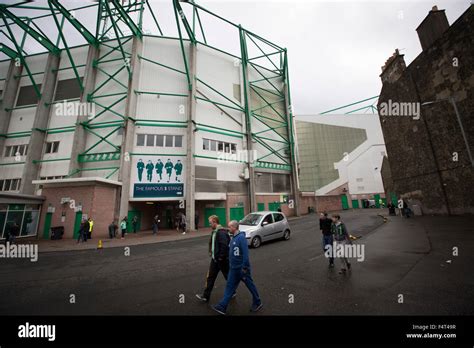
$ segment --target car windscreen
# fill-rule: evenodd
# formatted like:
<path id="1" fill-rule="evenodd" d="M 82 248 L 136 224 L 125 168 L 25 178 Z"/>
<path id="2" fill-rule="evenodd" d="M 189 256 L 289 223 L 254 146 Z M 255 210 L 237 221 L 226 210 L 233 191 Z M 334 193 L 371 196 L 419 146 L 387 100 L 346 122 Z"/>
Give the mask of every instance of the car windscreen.
<path id="1" fill-rule="evenodd" d="M 247 225 L 254 226 L 258 225 L 259 221 L 261 220 L 262 216 L 261 214 L 248 214 L 245 218 L 240 221 L 240 224 L 243 225 Z"/>

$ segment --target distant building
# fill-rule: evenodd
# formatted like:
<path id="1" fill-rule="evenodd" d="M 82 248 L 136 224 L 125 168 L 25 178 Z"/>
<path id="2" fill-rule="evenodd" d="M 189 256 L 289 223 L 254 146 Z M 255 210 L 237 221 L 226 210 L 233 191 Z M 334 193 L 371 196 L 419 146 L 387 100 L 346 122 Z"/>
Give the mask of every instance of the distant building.
<path id="1" fill-rule="evenodd" d="M 380 172 L 383 159 L 386 152 L 378 116 L 374 114 L 344 114 L 342 115 L 331 115 L 297 116 L 296 127 L 298 145 L 300 169 L 299 170 L 300 190 L 308 195 L 312 194 L 318 196 L 317 202 L 329 201 L 329 196 L 333 197 L 331 203 L 325 205 L 321 210 L 332 210 L 362 207 L 365 200 L 374 199 L 379 205 L 379 200 L 384 197 L 384 189 Z"/>
<path id="2" fill-rule="evenodd" d="M 383 67 L 381 77 L 383 84 L 378 103 L 381 124 L 387 150 L 388 160 L 384 162 L 383 177 L 386 191 L 395 196 L 405 198 L 412 204 L 418 205 L 425 214 L 451 214 L 474 213 L 474 170 L 472 156 L 474 152 L 474 30 L 473 22 L 474 14 L 474 7 L 472 4 L 450 27 L 444 10 L 438 10 L 435 5 L 417 29 L 423 51 L 407 67 L 402 54 L 397 49 Z"/>

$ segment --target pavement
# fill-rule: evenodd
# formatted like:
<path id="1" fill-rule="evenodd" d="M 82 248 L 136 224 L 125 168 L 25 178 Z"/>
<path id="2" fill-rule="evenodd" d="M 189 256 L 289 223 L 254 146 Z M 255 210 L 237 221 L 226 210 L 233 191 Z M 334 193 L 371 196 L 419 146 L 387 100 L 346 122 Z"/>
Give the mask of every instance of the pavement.
<path id="1" fill-rule="evenodd" d="M 152 234 L 152 230 L 146 230 L 135 233 L 127 233 L 124 239 L 119 238 L 121 233 L 117 232 L 117 237 L 112 239 L 108 238 L 100 239 L 102 242 L 102 248 L 109 248 L 130 246 L 182 240 L 210 235 L 211 228 L 201 228 L 194 232 L 190 232 L 183 235 L 182 232 L 178 232 L 174 229 L 159 230 L 159 232 L 155 235 Z M 98 248 L 99 238 L 94 237 L 86 242 L 77 243 L 76 239 L 47 240 L 43 239 L 24 241 L 17 239 L 17 243 L 28 244 L 38 244 L 39 252 L 71 251 L 80 250 L 94 250 Z"/>
<path id="2" fill-rule="evenodd" d="M 351 271 L 345 275 L 338 273 L 338 267 L 330 268 L 323 254 L 317 216 L 313 214 L 290 221 L 292 236 L 290 240 L 270 242 L 250 251 L 253 277 L 264 304 L 264 309 L 257 315 L 474 315 L 474 275 L 472 271 L 474 243 L 474 235 L 470 217 L 435 217 L 427 216 L 411 218 L 389 217 L 386 223 L 378 214 L 381 210 L 362 209 L 340 213 L 351 234 L 361 236 L 355 243 L 365 248 L 365 258 L 361 263 L 353 259 Z M 207 254 L 207 235 L 194 238 L 129 246 L 129 256 L 122 245 L 101 250 L 60 251 L 40 254 L 37 262 L 21 259 L 0 259 L 0 315 L 215 315 L 208 305 L 199 303 L 194 296 L 202 291 L 209 262 Z M 242 284 L 238 290 L 237 298 L 231 302 L 227 313 L 233 315 L 250 315 L 251 296 Z M 217 303 L 223 294 L 225 283 L 221 274 L 217 279 L 210 304 Z M 453 255 L 453 248 L 458 251 L 458 256 Z"/>

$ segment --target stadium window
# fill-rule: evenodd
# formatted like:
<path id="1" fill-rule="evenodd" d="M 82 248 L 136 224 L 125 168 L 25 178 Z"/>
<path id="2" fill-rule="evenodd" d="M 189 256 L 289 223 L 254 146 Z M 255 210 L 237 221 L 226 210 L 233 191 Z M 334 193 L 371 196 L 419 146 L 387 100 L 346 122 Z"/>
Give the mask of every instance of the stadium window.
<path id="1" fill-rule="evenodd" d="M 231 147 L 231 152 L 232 154 L 236 154 L 237 149 L 236 144 L 233 144 L 232 142 Z"/>
<path id="2" fill-rule="evenodd" d="M 156 135 L 156 146 L 161 147 L 165 146 L 164 145 L 164 135 Z"/>
<path id="3" fill-rule="evenodd" d="M 166 135 L 165 140 L 165 147 L 173 147 L 173 136 L 171 135 Z"/>
<path id="4" fill-rule="evenodd" d="M 180 135 L 176 135 L 175 138 L 175 147 L 182 147 L 182 136 Z"/>
<path id="5" fill-rule="evenodd" d="M 59 141 L 54 141 L 52 142 L 47 142 L 46 145 L 46 150 L 45 152 L 46 154 L 57 153 L 59 148 Z"/>
<path id="6" fill-rule="evenodd" d="M 140 146 L 144 146 L 145 144 L 145 134 L 137 134 L 137 144 L 135 145 Z"/>
<path id="7" fill-rule="evenodd" d="M 16 106 L 20 106 L 33 105 L 37 104 L 39 100 L 37 94 L 33 85 L 28 85 L 30 86 L 24 86 L 20 88 L 16 104 Z M 37 84 L 38 90 L 41 90 L 41 84 Z"/>
<path id="8" fill-rule="evenodd" d="M 211 151 L 216 151 L 217 149 L 217 141 L 213 140 L 211 140 L 210 143 L 210 147 Z"/>
<path id="9" fill-rule="evenodd" d="M 11 184 L 10 190 L 13 191 L 19 190 L 19 187 L 20 179 L 12 179 Z"/>
<path id="10" fill-rule="evenodd" d="M 146 139 L 146 146 L 151 147 L 151 146 L 155 146 L 155 136 L 151 134 L 147 134 Z"/>
<path id="11" fill-rule="evenodd" d="M 208 139 L 203 139 L 203 150 L 210 150 L 210 140 Z"/>
<path id="12" fill-rule="evenodd" d="M 69 79 L 59 80 L 56 88 L 54 101 L 58 101 L 72 99 L 78 99 L 81 95 L 81 88 L 76 78 Z M 80 77 L 81 81 L 83 80 L 83 77 Z"/>
<path id="13" fill-rule="evenodd" d="M 218 142 L 218 146 L 217 151 L 222 152 L 224 151 L 224 143 L 222 142 Z"/>
<path id="14" fill-rule="evenodd" d="M 5 182 L 4 187 L 4 191 L 10 191 L 11 181 L 13 180 L 9 179 L 6 179 Z"/>

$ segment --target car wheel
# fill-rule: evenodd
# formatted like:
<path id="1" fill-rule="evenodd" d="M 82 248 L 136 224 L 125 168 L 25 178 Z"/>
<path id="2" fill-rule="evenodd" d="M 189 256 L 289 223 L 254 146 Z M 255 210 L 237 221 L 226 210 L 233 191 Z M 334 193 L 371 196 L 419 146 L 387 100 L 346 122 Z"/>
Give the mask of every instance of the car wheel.
<path id="1" fill-rule="evenodd" d="M 290 238 L 290 230 L 285 230 L 284 232 L 283 239 L 285 240 L 289 240 Z"/>
<path id="2" fill-rule="evenodd" d="M 260 247 L 261 243 L 261 238 L 257 236 L 253 238 L 251 242 L 251 246 L 254 248 L 256 248 Z"/>

